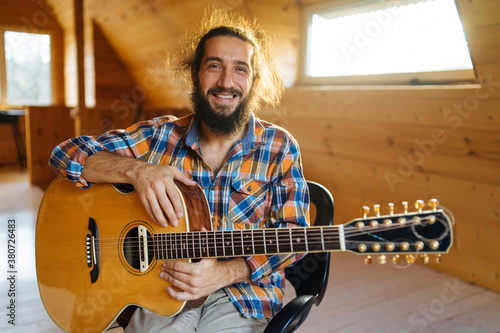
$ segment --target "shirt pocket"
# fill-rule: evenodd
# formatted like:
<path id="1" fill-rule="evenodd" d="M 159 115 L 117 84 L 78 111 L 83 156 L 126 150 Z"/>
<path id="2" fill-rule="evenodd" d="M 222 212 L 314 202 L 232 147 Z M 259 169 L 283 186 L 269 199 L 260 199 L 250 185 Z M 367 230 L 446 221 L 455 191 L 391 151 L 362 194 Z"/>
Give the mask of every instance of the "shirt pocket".
<path id="1" fill-rule="evenodd" d="M 235 229 L 242 229 L 259 228 L 260 224 L 264 217 L 266 200 L 269 189 L 269 183 L 270 182 L 244 178 L 233 179 L 229 203 L 228 217 L 230 221 Z"/>

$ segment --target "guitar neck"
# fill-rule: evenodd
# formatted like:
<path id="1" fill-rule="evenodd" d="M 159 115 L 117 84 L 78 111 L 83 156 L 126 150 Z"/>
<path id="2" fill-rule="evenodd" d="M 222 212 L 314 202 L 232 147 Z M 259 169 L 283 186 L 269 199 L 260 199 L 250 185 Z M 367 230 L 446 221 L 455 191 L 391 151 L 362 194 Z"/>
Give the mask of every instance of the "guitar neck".
<path id="1" fill-rule="evenodd" d="M 156 233 L 153 238 L 148 237 L 153 244 L 142 248 L 154 249 L 155 257 L 160 260 L 171 259 L 195 259 L 210 258 L 233 257 L 295 253 L 336 251 L 346 249 L 343 234 L 343 224 L 334 226 L 287 228 L 250 229 L 246 230 L 200 231 L 185 233 Z"/>

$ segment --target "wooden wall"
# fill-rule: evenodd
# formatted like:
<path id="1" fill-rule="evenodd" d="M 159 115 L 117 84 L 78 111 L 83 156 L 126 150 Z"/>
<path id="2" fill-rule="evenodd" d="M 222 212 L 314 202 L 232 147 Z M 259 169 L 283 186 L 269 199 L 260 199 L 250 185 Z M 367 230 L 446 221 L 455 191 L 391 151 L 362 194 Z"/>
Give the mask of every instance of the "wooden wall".
<path id="1" fill-rule="evenodd" d="M 397 203 L 435 197 L 454 214 L 456 223 L 454 228 L 455 242 L 449 254 L 443 257 L 443 263 L 432 267 L 500 292 L 500 251 L 496 245 L 500 235 L 500 47 L 498 36 L 500 31 L 500 2 L 485 0 L 458 0 L 464 28 L 477 71 L 480 87 L 384 87 L 380 88 L 328 87 L 295 87 L 287 90 L 281 109 L 282 113 L 271 115 L 293 133 L 301 145 L 304 167 L 307 177 L 325 184 L 334 195 L 336 207 L 336 223 L 343 223 L 358 216 L 361 205 Z"/>

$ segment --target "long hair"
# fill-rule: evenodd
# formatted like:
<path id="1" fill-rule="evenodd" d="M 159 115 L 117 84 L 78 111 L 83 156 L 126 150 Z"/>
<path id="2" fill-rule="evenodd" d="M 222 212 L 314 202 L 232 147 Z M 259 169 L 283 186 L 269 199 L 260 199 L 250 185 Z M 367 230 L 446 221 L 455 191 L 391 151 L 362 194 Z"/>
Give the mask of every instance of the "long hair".
<path id="1" fill-rule="evenodd" d="M 284 86 L 280 76 L 276 62 L 275 45 L 275 38 L 263 30 L 257 23 L 255 19 L 249 19 L 235 13 L 219 8 L 211 8 L 205 11 L 204 19 L 200 22 L 200 26 L 196 28 L 196 32 L 192 38 L 185 38 L 178 53 L 171 55 L 167 60 L 167 66 L 177 71 L 184 79 L 191 80 L 192 75 L 197 78 L 205 48 L 205 44 L 208 39 L 217 36 L 229 36 L 236 37 L 251 44 L 254 50 L 252 61 L 254 80 L 258 78 L 259 82 L 254 91 L 255 101 L 252 106 L 256 112 L 261 103 L 274 107 L 278 105 L 284 91 Z"/>

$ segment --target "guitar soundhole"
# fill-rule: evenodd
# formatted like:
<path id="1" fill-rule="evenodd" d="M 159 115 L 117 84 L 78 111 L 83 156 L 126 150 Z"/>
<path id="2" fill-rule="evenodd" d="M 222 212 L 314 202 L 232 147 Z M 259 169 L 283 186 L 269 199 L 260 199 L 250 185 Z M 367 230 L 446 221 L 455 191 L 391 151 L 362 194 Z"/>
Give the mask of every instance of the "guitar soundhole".
<path id="1" fill-rule="evenodd" d="M 140 270 L 142 261 L 145 257 L 145 253 L 147 250 L 147 263 L 149 267 L 154 258 L 154 247 L 153 238 L 148 229 L 147 234 L 147 249 L 144 249 L 143 240 L 140 239 L 139 234 L 138 227 L 132 227 L 127 233 L 124 239 L 123 246 L 123 252 L 125 259 L 130 266 L 134 269 Z"/>

